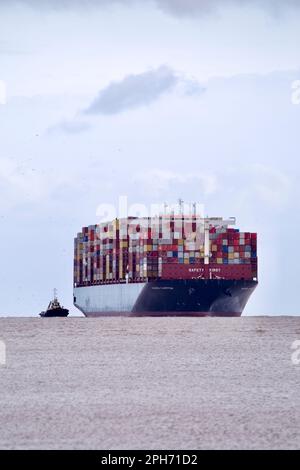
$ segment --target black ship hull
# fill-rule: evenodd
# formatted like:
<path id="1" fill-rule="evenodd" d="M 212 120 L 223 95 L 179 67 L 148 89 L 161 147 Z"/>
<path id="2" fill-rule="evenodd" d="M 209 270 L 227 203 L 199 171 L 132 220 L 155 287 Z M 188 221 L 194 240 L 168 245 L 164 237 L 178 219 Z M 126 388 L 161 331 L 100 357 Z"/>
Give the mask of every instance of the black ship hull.
<path id="1" fill-rule="evenodd" d="M 76 288 L 74 292 L 74 304 L 88 317 L 119 315 L 132 316 L 208 316 L 237 317 L 241 315 L 250 297 L 257 285 L 257 281 L 245 280 L 189 279 L 191 280 L 158 280 L 140 284 L 136 295 L 130 294 L 126 297 L 126 290 L 137 289 L 136 284 L 118 284 Z M 118 301 L 120 296 L 123 302 Z"/>
<path id="2" fill-rule="evenodd" d="M 42 317 L 67 317 L 69 313 L 69 310 L 67 309 L 61 308 L 57 308 L 55 309 L 50 309 L 44 312 L 41 312 L 40 315 Z"/>

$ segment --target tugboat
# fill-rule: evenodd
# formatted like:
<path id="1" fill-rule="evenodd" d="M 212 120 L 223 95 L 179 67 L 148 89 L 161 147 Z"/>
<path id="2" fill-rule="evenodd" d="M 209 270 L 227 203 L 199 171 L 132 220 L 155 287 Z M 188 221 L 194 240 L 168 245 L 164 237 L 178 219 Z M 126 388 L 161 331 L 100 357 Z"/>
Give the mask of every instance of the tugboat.
<path id="1" fill-rule="evenodd" d="M 58 290 L 54 289 L 54 296 L 53 300 L 51 300 L 46 311 L 41 312 L 39 315 L 42 317 L 67 317 L 69 313 L 69 310 L 61 306 L 57 298 L 57 291 Z"/>

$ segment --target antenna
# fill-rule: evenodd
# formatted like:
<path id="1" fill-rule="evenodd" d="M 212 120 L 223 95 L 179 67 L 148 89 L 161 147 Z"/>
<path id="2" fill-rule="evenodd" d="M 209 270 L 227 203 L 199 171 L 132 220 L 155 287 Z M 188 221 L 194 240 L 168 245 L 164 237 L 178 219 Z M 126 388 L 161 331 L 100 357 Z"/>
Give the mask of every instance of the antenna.
<path id="1" fill-rule="evenodd" d="M 55 287 L 53 291 L 54 293 L 54 300 L 57 300 L 57 290 Z"/>
<path id="2" fill-rule="evenodd" d="M 193 209 L 193 215 L 196 216 L 197 214 L 197 206 L 195 201 L 192 205 Z"/>
<path id="3" fill-rule="evenodd" d="M 164 215 L 167 215 L 168 203 L 165 202 L 164 205 Z"/>
<path id="4" fill-rule="evenodd" d="M 183 204 L 184 202 L 180 197 L 178 200 L 179 208 L 179 212 L 181 216 L 182 214 Z"/>

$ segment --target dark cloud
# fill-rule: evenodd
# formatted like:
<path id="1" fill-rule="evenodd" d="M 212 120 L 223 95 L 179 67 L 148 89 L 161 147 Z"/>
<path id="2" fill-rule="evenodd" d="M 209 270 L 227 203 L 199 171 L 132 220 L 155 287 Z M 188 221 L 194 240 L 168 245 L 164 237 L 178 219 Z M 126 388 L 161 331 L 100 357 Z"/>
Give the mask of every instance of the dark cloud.
<path id="1" fill-rule="evenodd" d="M 194 96 L 202 94 L 207 90 L 195 79 L 184 79 L 183 82 L 184 94 L 187 96 Z"/>
<path id="2" fill-rule="evenodd" d="M 224 8 L 234 6 L 243 7 L 252 6 L 262 9 L 264 9 L 273 14 L 279 13 L 289 8 L 300 7 L 300 0 L 220 0 L 154 0 L 158 7 L 165 11 L 179 16 L 184 15 L 190 16 L 191 15 L 197 15 L 205 14 L 216 11 L 224 10 Z"/>
<path id="3" fill-rule="evenodd" d="M 107 87 L 103 89 L 90 105 L 84 112 L 86 114 L 101 114 L 110 115 L 120 113 L 126 110 L 137 108 L 151 104 L 155 101 L 162 95 L 172 90 L 180 80 L 172 69 L 166 66 L 161 67 L 139 74 L 126 76 L 122 81 L 110 83 Z"/>

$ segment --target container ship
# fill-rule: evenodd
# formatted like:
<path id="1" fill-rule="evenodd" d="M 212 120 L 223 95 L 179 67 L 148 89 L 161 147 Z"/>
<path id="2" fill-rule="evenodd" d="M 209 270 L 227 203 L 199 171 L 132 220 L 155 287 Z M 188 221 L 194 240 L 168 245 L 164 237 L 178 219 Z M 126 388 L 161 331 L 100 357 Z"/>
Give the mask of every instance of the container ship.
<path id="1" fill-rule="evenodd" d="M 235 219 L 210 218 L 197 215 L 170 214 L 151 217 L 131 217 L 116 219 L 110 222 L 84 227 L 75 239 L 74 252 L 74 305 L 87 317 L 119 315 L 136 316 L 220 316 L 225 317 L 240 316 L 258 283 L 257 274 L 257 233 L 241 232 L 234 227 Z"/>

